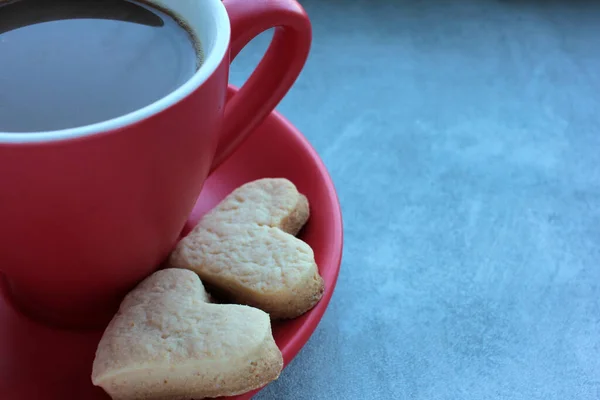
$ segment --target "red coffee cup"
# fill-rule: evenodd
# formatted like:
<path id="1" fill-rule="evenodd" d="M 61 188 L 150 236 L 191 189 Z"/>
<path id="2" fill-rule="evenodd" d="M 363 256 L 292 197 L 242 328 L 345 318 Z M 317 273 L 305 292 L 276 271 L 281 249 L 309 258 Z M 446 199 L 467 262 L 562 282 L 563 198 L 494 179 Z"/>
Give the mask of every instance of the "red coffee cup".
<path id="1" fill-rule="evenodd" d="M 227 158 L 274 108 L 294 83 L 307 58 L 311 41 L 311 24 L 302 7 L 294 0 L 260 1 L 236 0 L 154 0 L 153 2 L 181 16 L 203 45 L 205 61 L 196 73 L 181 87 L 155 103 L 124 116 L 79 128 L 25 134 L 0 131 L 0 270 L 6 275 L 17 305 L 34 318 L 57 325 L 77 328 L 100 326 L 111 318 L 124 294 L 159 267 L 174 246 L 209 173 Z M 273 40 L 264 58 L 238 94 L 226 102 L 230 62 L 251 39 L 269 28 L 275 28 Z"/>

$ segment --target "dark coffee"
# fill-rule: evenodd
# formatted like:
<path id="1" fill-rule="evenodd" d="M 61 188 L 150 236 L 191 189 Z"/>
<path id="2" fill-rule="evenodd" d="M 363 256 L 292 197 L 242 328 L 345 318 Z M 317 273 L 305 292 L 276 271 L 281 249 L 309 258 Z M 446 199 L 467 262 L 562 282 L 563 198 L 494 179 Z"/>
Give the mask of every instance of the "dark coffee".
<path id="1" fill-rule="evenodd" d="M 77 127 L 121 116 L 153 103 L 181 86 L 195 73 L 201 62 L 199 43 L 175 17 L 146 3 L 122 0 L 0 0 L 0 132 L 36 132 Z"/>

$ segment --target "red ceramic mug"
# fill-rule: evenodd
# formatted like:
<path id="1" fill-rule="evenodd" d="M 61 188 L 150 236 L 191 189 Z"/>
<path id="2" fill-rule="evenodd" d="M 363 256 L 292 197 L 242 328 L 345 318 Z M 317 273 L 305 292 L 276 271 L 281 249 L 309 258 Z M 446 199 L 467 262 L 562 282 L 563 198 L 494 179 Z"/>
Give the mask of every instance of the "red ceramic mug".
<path id="1" fill-rule="evenodd" d="M 127 115 L 81 128 L 23 134 L 0 132 L 0 269 L 8 280 L 16 304 L 33 317 L 58 325 L 82 327 L 102 325 L 110 319 L 123 295 L 137 283 L 157 269 L 173 247 L 209 173 L 228 157 L 286 94 L 303 68 L 311 43 L 310 21 L 296 0 L 151 0 L 156 4 L 181 16 L 203 44 L 205 61 L 196 73 L 181 87 L 155 103 Z M 273 40 L 262 61 L 237 95 L 226 101 L 230 62 L 251 39 L 269 28 L 275 28 Z"/>

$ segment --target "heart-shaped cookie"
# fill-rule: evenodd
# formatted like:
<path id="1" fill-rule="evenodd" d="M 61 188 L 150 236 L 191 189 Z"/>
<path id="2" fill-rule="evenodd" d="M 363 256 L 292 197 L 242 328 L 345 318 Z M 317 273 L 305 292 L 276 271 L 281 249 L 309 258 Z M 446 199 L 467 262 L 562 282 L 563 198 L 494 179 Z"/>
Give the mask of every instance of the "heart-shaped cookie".
<path id="1" fill-rule="evenodd" d="M 282 356 L 274 341 L 268 314 L 255 308 L 241 305 L 224 305 L 207 303 L 208 296 L 198 276 L 193 272 L 182 269 L 166 269 L 155 273 L 137 286 L 122 302 L 119 310 L 106 329 L 98 346 L 93 366 L 92 379 L 94 385 L 100 386 L 115 400 L 184 400 L 236 395 L 261 387 L 278 377 L 283 367 Z"/>
<path id="2" fill-rule="evenodd" d="M 181 240 L 171 255 L 169 266 L 193 270 L 212 289 L 234 302 L 253 306 L 268 312 L 272 318 L 294 318 L 311 309 L 321 299 L 324 289 L 324 283 L 319 273 L 312 250 L 309 245 L 295 237 L 309 217 L 309 202 L 289 180 L 268 178 L 248 183 L 233 191 L 214 209 L 204 216 L 190 234 Z"/>

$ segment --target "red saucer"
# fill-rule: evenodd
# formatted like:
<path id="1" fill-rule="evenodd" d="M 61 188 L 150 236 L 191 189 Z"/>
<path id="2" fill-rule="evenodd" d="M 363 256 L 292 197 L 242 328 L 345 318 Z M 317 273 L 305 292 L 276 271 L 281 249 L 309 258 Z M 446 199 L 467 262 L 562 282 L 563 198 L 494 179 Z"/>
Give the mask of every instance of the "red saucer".
<path id="1" fill-rule="evenodd" d="M 311 217 L 300 237 L 314 248 L 315 257 L 326 285 L 326 291 L 322 299 L 314 309 L 297 319 L 273 325 L 274 337 L 283 354 L 285 366 L 291 361 L 307 341 L 320 321 L 331 298 L 338 276 L 342 253 L 343 236 L 341 212 L 334 186 L 326 169 L 316 152 L 299 131 L 278 113 L 274 111 L 234 155 L 213 174 L 206 183 L 186 228 L 190 229 L 204 212 L 216 205 L 223 197 L 245 182 L 265 177 L 286 177 L 296 184 L 301 192 L 307 195 L 311 204 Z M 91 384 L 90 375 L 95 349 L 102 332 L 78 332 L 58 330 L 39 324 L 16 311 L 8 295 L 5 281 L 0 275 L 0 399 L 5 400 L 110 400 L 105 393 Z M 250 399 L 255 392 L 234 397 L 238 400 Z"/>

